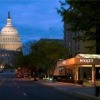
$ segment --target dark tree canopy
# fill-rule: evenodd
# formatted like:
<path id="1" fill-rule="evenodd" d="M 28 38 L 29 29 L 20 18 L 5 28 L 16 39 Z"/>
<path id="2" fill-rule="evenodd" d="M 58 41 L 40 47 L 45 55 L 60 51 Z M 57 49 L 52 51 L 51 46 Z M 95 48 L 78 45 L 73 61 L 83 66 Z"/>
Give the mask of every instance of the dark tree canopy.
<path id="1" fill-rule="evenodd" d="M 49 42 L 51 41 L 47 42 L 49 41 L 39 41 L 35 43 L 29 42 L 25 44 L 21 47 L 24 47 L 24 50 L 26 50 L 29 52 L 27 53 L 28 52 L 23 53 L 23 49 L 22 48 L 21 50 L 18 54 L 16 60 L 16 65 L 17 69 L 18 67 L 22 68 L 20 67 L 30 68 L 34 68 L 42 70 L 45 72 L 46 72 L 50 69 L 52 69 L 52 71 L 55 67 L 57 63 L 58 60 L 59 62 L 59 59 L 67 59 L 69 53 L 67 48 L 64 46 L 65 45 L 58 42 L 54 41 Z"/>
<path id="2" fill-rule="evenodd" d="M 32 54 L 34 58 L 35 56 L 36 61 L 34 61 L 41 65 L 43 65 L 44 68 L 44 65 L 47 70 L 50 66 L 51 67 L 55 66 L 58 60 L 62 58 L 65 59 L 67 58 L 68 54 L 68 49 L 65 48 L 64 45 L 63 45 L 58 42 L 53 41 L 51 42 L 44 41 L 40 41 L 38 42 L 34 45 L 33 45 L 31 49 L 32 49 Z"/>
<path id="3" fill-rule="evenodd" d="M 79 37 L 77 38 L 81 40 L 87 39 L 85 40 L 95 40 L 96 38 L 96 31 L 99 26 L 100 28 L 100 2 L 97 0 L 65 0 L 65 2 L 59 2 L 61 3 L 61 7 L 62 8 L 58 9 L 58 13 L 60 13 L 62 17 L 65 24 L 69 24 L 70 25 L 69 30 L 72 32 L 78 32 L 76 31 L 84 32 L 84 34 L 83 34 Z"/>

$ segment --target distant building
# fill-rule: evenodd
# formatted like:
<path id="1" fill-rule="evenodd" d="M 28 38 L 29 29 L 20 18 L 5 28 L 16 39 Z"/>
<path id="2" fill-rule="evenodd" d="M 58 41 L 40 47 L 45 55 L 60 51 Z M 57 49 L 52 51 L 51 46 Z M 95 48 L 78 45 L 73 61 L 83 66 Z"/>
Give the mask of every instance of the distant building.
<path id="1" fill-rule="evenodd" d="M 62 39 L 50 39 L 46 38 L 42 38 L 38 41 L 43 41 L 52 42 L 53 41 L 58 42 L 64 45 L 64 40 Z"/>
<path id="2" fill-rule="evenodd" d="M 13 66 L 13 62 L 15 57 L 16 57 L 16 55 L 19 50 L 19 49 L 21 46 L 20 36 L 18 35 L 18 31 L 14 28 L 11 22 L 10 12 L 9 14 L 8 12 L 7 24 L 1 29 L 0 36 L 0 65 L 3 64 L 3 65 L 7 64 L 11 66 Z"/>
<path id="3" fill-rule="evenodd" d="M 65 24 L 64 27 L 64 38 L 65 46 L 69 49 L 70 53 L 69 58 L 76 56 L 78 54 L 100 54 L 100 46 L 99 47 L 96 45 L 100 45 L 99 43 L 99 41 L 97 41 L 97 39 L 93 41 L 94 40 L 90 41 L 79 41 L 74 39 L 74 37 L 84 33 L 80 32 L 71 32 L 67 29 L 71 26 Z M 86 47 L 92 47 L 93 46 L 95 47 L 91 49 L 91 50 Z M 100 39 L 100 36 L 96 37 L 99 38 L 98 40 Z"/>

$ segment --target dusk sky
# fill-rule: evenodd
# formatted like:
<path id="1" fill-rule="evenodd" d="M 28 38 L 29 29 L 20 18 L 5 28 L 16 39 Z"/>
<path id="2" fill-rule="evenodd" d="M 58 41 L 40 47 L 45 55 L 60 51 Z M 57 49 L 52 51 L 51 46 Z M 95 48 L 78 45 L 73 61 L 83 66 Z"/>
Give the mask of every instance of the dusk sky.
<path id="1" fill-rule="evenodd" d="M 25 42 L 33 40 L 39 40 L 41 38 L 50 38 L 63 39 L 63 23 L 61 22 L 62 18 L 57 12 L 56 8 L 59 8 L 60 6 L 59 0 L 0 0 L 0 31 L 6 24 L 6 20 L 8 15 L 8 11 L 10 11 L 10 14 L 12 19 L 12 23 L 14 27 L 18 30 L 22 42 Z"/>

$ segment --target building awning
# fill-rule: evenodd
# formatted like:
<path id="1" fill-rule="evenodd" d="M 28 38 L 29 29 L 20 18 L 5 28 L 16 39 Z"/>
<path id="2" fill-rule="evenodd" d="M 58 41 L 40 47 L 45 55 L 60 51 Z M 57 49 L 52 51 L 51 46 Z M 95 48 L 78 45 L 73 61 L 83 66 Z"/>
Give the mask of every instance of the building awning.
<path id="1" fill-rule="evenodd" d="M 66 60 L 63 62 L 67 62 L 65 64 L 66 67 L 74 66 L 78 66 L 83 67 L 83 66 L 92 67 L 92 65 L 95 65 L 96 67 L 100 67 L 100 55 L 92 54 L 79 54 L 74 57 Z"/>

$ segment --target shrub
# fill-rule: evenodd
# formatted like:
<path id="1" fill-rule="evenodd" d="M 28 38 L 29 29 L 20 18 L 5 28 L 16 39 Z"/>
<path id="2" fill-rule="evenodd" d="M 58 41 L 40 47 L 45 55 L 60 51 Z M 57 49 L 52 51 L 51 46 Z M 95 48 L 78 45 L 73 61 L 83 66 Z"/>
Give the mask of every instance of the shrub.
<path id="1" fill-rule="evenodd" d="M 74 83 L 74 80 L 72 79 L 67 79 L 63 78 L 61 79 L 55 79 L 59 82 L 63 82 L 70 83 Z"/>
<path id="2" fill-rule="evenodd" d="M 83 80 L 77 80 L 76 83 L 82 85 L 83 85 Z"/>

